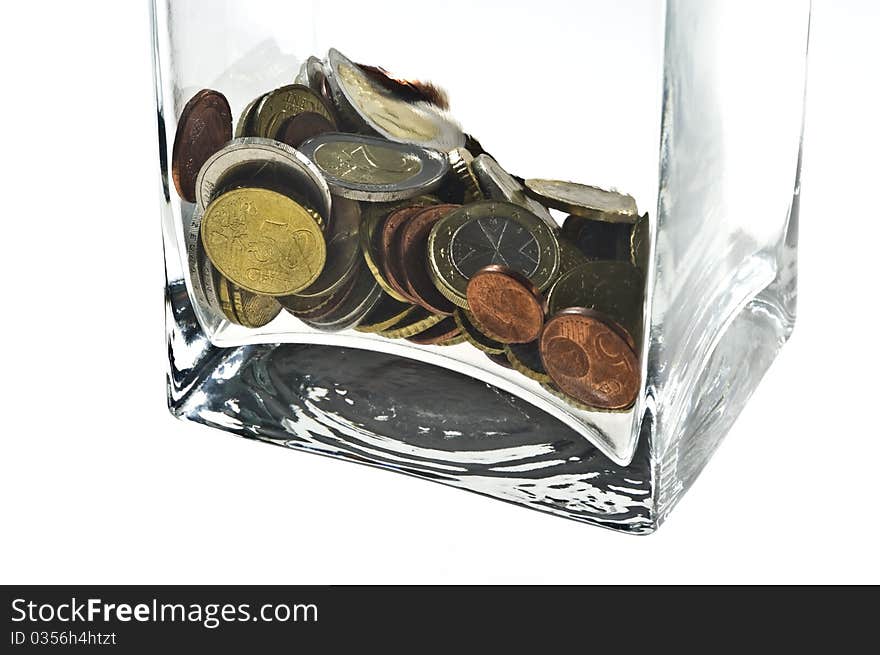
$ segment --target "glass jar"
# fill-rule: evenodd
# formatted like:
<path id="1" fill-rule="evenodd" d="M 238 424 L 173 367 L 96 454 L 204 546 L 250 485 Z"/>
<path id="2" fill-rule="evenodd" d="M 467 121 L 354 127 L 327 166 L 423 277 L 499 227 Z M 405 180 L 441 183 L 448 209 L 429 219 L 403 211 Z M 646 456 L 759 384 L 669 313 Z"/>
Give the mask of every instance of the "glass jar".
<path id="1" fill-rule="evenodd" d="M 792 331 L 796 306 L 798 195 L 809 5 L 805 2 L 772 3 L 681 0 L 513 2 L 454 2 L 423 9 L 399 2 L 152 1 L 152 18 L 160 152 L 161 218 L 165 254 L 169 405 L 173 415 L 279 445 L 403 472 L 569 518 L 633 533 L 653 532 L 695 479 Z M 275 257 L 291 269 L 266 270 L 262 263 Z"/>

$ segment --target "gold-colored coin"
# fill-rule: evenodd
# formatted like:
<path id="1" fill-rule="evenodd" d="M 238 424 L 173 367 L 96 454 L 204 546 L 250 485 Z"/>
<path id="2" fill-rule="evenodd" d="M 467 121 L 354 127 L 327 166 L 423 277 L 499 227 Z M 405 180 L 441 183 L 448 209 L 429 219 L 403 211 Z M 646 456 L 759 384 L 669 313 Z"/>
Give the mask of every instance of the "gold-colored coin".
<path id="1" fill-rule="evenodd" d="M 235 286 L 226 280 L 227 285 L 231 287 L 233 307 L 241 325 L 251 328 L 260 328 L 271 322 L 280 312 L 282 308 L 278 301 L 273 297 L 259 294 L 255 294 Z"/>
<path id="2" fill-rule="evenodd" d="M 378 333 L 395 327 L 416 309 L 414 305 L 400 302 L 394 299 L 389 296 L 385 295 L 356 328 L 357 331 L 371 333 Z"/>
<path id="3" fill-rule="evenodd" d="M 307 287 L 316 280 L 326 262 L 326 245 L 320 226 L 303 206 L 284 195 L 267 189 L 241 188 L 224 193 L 212 201 L 205 211 L 201 228 L 201 236 L 206 254 L 220 273 L 234 284 L 253 293 L 274 296 L 290 295 Z"/>
<path id="4" fill-rule="evenodd" d="M 252 293 L 238 287 L 222 276 L 212 271 L 214 284 L 222 313 L 230 322 L 250 328 L 260 328 L 271 322 L 280 312 L 282 308 L 275 298 Z"/>
<path id="5" fill-rule="evenodd" d="M 529 378 L 539 382 L 546 383 L 551 382 L 551 378 L 547 373 L 540 358 L 540 352 L 535 342 L 525 344 L 507 344 L 505 347 L 505 353 L 509 362 L 513 369 Z"/>
<path id="6" fill-rule="evenodd" d="M 488 354 L 497 355 L 505 353 L 504 344 L 495 341 L 484 334 L 475 326 L 471 317 L 463 309 L 457 309 L 454 314 L 455 321 L 461 330 L 465 340 L 478 349 Z"/>
<path id="7" fill-rule="evenodd" d="M 227 284 L 225 278 L 217 274 L 214 279 L 216 286 L 218 298 L 221 310 L 226 319 L 235 324 L 241 324 L 239 319 L 235 311 L 230 287 Z"/>
<path id="8" fill-rule="evenodd" d="M 445 317 L 441 315 L 433 314 L 422 308 L 418 307 L 403 320 L 390 329 L 381 331 L 377 333 L 381 336 L 394 339 L 411 337 L 424 331 L 442 321 Z"/>
<path id="9" fill-rule="evenodd" d="M 316 92 L 306 86 L 298 84 L 292 84 L 277 89 L 267 94 L 255 119 L 256 127 L 259 136 L 275 139 L 286 120 L 303 113 L 314 113 L 324 117 L 335 129 L 336 123 L 335 117 L 323 100 Z"/>
<path id="10" fill-rule="evenodd" d="M 459 333 L 459 334 L 444 341 L 438 343 L 433 345 L 444 346 L 451 346 L 456 345 L 467 342 L 467 338 L 463 333 Z"/>

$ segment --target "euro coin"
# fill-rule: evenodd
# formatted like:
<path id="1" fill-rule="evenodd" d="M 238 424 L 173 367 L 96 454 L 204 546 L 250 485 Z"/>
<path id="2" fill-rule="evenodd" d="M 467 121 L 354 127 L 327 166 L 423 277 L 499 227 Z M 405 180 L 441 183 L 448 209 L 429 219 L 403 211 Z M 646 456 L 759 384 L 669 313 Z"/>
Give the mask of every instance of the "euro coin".
<path id="1" fill-rule="evenodd" d="M 196 202 L 196 181 L 200 170 L 207 160 L 232 138 L 232 116 L 228 101 L 221 93 L 206 88 L 197 94 L 185 105 L 178 121 L 172 152 L 172 176 L 175 187 L 180 197 L 189 202 Z"/>
<path id="2" fill-rule="evenodd" d="M 429 237 L 428 251 L 431 274 L 437 287 L 447 298 L 460 307 L 467 307 L 466 291 L 468 281 L 480 268 L 492 264 L 503 265 L 526 277 L 540 290 L 545 289 L 556 276 L 559 266 L 559 244 L 553 230 L 537 216 L 515 204 L 498 201 L 484 201 L 463 206 L 434 225 Z"/>
<path id="3" fill-rule="evenodd" d="M 207 256 L 222 275 L 238 286 L 253 293 L 276 296 L 290 295 L 307 287 L 315 281 L 322 271 L 326 258 L 326 246 L 322 232 L 313 218 L 302 206 L 285 196 L 269 190 L 244 188 L 227 192 L 212 201 L 205 211 L 201 227 L 201 236 Z"/>
<path id="4" fill-rule="evenodd" d="M 544 366 L 556 386 L 567 395 L 588 406 L 606 410 L 627 408 L 633 404 L 638 393 L 640 384 L 639 364 L 636 355 L 624 335 L 615 323 L 598 312 L 580 308 L 570 308 L 555 314 L 547 323 L 540 341 L 540 351 Z"/>

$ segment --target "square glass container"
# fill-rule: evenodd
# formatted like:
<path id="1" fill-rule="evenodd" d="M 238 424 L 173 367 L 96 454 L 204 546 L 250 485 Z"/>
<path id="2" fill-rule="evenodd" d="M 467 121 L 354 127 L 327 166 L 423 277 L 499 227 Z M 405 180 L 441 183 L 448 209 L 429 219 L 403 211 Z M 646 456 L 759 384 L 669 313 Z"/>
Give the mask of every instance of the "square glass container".
<path id="1" fill-rule="evenodd" d="M 320 2 L 153 0 L 151 6 L 160 157 L 161 213 L 165 261 L 169 407 L 174 415 L 266 442 L 402 472 L 584 522 L 634 533 L 650 533 L 660 525 L 714 451 L 794 327 L 796 305 L 798 201 L 809 3 L 702 0 L 456 2 L 420 6 L 394 0 Z M 505 352 L 490 357 L 470 343 L 425 345 L 354 329 L 318 330 L 285 311 L 259 329 L 234 324 L 207 304 L 192 271 L 190 229 L 197 207 L 178 196 L 172 176 L 176 132 L 187 102 L 204 88 L 224 94 L 234 122 L 251 100 L 294 81 L 309 58 L 325 59 L 332 48 L 354 62 L 384 67 L 401 79 L 428 79 L 448 92 L 450 114 L 466 133 L 519 181 L 532 178 L 572 181 L 631 194 L 645 219 L 640 224 L 642 285 L 637 317 L 627 324 L 638 366 L 638 391 L 628 408 L 611 410 L 585 405 L 508 365 Z M 560 227 L 567 215 L 551 207 L 547 213 Z"/>

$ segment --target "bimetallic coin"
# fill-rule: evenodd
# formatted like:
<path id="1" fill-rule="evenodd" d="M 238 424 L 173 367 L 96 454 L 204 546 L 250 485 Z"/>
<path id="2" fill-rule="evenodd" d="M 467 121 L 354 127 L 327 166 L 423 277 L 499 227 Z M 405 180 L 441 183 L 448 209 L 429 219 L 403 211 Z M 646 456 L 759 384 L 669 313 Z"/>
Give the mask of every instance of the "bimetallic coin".
<path id="1" fill-rule="evenodd" d="M 454 318 L 450 316 L 445 318 L 433 326 L 413 336 L 408 337 L 408 341 L 421 345 L 446 345 L 460 335 L 460 329 L 455 322 Z"/>
<path id="2" fill-rule="evenodd" d="M 429 192 L 438 186 L 449 169 L 448 161 L 442 153 L 412 145 L 395 143 L 371 137 L 338 133 L 327 133 L 310 139 L 299 146 L 299 151 L 313 161 L 326 179 L 334 194 L 353 199 L 374 202 L 384 202 L 412 198 Z"/>
<path id="3" fill-rule="evenodd" d="M 325 219 L 331 216 L 331 197 L 329 187 L 318 169 L 310 160 L 297 150 L 274 140 L 257 137 L 246 137 L 233 140 L 209 158 L 199 173 L 196 185 L 198 205 L 204 209 L 217 194 L 232 185 L 263 186 L 288 195 L 295 192 L 304 204 L 317 210 Z"/>
<path id="4" fill-rule="evenodd" d="M 495 200 L 511 202 L 525 208 L 540 218 L 549 226 L 555 229 L 557 226 L 556 222 L 545 206 L 527 196 L 523 187 L 517 180 L 506 171 L 490 156 L 486 154 L 482 154 L 475 157 L 471 165 L 471 169 L 479 184 L 482 192 L 486 197 Z"/>
<path id="5" fill-rule="evenodd" d="M 555 282 L 548 295 L 549 312 L 553 314 L 570 307 L 580 307 L 598 311 L 612 319 L 631 335 L 634 347 L 640 341 L 644 295 L 644 277 L 630 262 L 599 261 L 588 263 L 574 269 L 563 275 Z"/>
<path id="6" fill-rule="evenodd" d="M 358 202 L 335 196 L 332 203 L 332 213 L 330 227 L 324 231 L 327 253 L 325 265 L 317 279 L 308 287 L 294 294 L 304 299 L 309 298 L 324 297 L 335 292 L 352 274 L 360 257 L 359 234 L 361 215 L 360 206 Z"/>
<path id="7" fill-rule="evenodd" d="M 391 141 L 413 144 L 445 151 L 464 145 L 465 137 L 458 125 L 453 122 L 444 111 L 431 103 L 422 101 L 410 102 L 394 95 L 369 77 L 356 65 L 334 49 L 328 52 L 328 80 L 337 106 L 348 116 L 370 130 Z"/>
<path id="8" fill-rule="evenodd" d="M 542 383 L 547 383 L 551 381 L 550 377 L 547 373 L 541 360 L 538 341 L 522 344 L 509 344 L 505 346 L 505 353 L 509 362 L 513 369 L 529 378 Z"/>
<path id="9" fill-rule="evenodd" d="M 379 332 L 390 329 L 398 324 L 402 321 L 417 308 L 413 305 L 400 302 L 384 294 L 378 303 L 364 318 L 355 329 L 362 332 Z"/>
<path id="10" fill-rule="evenodd" d="M 289 295 L 306 288 L 316 280 L 324 266 L 326 255 L 326 244 L 322 233 L 315 221 L 303 207 L 286 196 L 264 189 L 238 189 L 225 193 L 212 201 L 205 211 L 201 227 L 201 235 L 207 256 L 222 275 L 238 286 L 254 293 L 277 296 Z"/>
<path id="11" fill-rule="evenodd" d="M 260 107 L 255 121 L 258 135 L 266 138 L 277 139 L 278 134 L 286 121 L 303 113 L 312 113 L 320 115 L 335 128 L 336 122 L 334 114 L 317 92 L 307 86 L 296 84 L 292 84 L 277 89 L 267 94 Z"/>
<path id="12" fill-rule="evenodd" d="M 632 229 L 630 241 L 630 256 L 632 263 L 644 273 L 646 273 L 650 264 L 650 232 L 649 217 L 646 212 L 635 224 Z"/>
<path id="13" fill-rule="evenodd" d="M 505 345 L 492 339 L 480 331 L 465 310 L 457 309 L 454 314 L 454 319 L 467 341 L 478 349 L 489 354 L 500 354 L 504 353 Z"/>
<path id="14" fill-rule="evenodd" d="M 480 268 L 492 264 L 504 265 L 527 278 L 540 290 L 544 290 L 556 276 L 559 266 L 559 245 L 554 232 L 540 219 L 523 208 L 512 203 L 496 201 L 483 201 L 464 206 L 448 215 L 433 227 L 428 242 L 430 272 L 437 287 L 447 298 L 460 307 L 467 308 L 466 290 L 468 281 Z"/>
<path id="15" fill-rule="evenodd" d="M 634 223 L 638 217 L 636 202 L 632 196 L 614 191 L 577 183 L 552 180 L 530 179 L 525 181 L 526 193 L 550 207 L 572 214 L 593 218 L 597 212 L 605 216 L 600 220 L 612 222 Z"/>
<path id="16" fill-rule="evenodd" d="M 546 304 L 540 292 L 529 280 L 508 267 L 496 265 L 489 265 L 477 271 L 469 280 L 466 293 L 469 309 L 475 324 L 483 333 L 495 340 L 504 344 L 532 342 L 539 337 L 543 326 Z"/>
<path id="17" fill-rule="evenodd" d="M 236 138 L 252 136 L 256 136 L 256 129 L 255 118 L 262 102 L 268 94 L 262 94 L 250 102 L 245 108 L 240 116 L 235 128 L 234 137 Z"/>
<path id="18" fill-rule="evenodd" d="M 559 312 L 547 322 L 540 341 L 540 352 L 545 368 L 557 387 L 567 395 L 588 406 L 603 409 L 625 409 L 634 403 L 640 387 L 639 361 L 623 333 L 614 322 L 597 312 L 581 308 L 571 308 Z"/>
<path id="19" fill-rule="evenodd" d="M 197 197 L 196 188 L 199 171 L 207 160 L 232 138 L 232 116 L 229 104 L 224 96 L 216 91 L 205 89 L 196 94 L 184 107 L 178 122 L 172 152 L 172 176 L 175 187 L 180 197 L 188 202 L 196 202 Z"/>
<path id="20" fill-rule="evenodd" d="M 432 228 L 438 221 L 460 206 L 447 204 L 424 208 L 406 222 L 401 231 L 394 250 L 409 297 L 429 311 L 436 314 L 451 316 L 455 309 L 455 305 L 437 290 L 428 270 L 427 259 L 427 250 L 428 238 Z"/>
<path id="21" fill-rule="evenodd" d="M 303 316 L 299 317 L 303 322 L 317 330 L 326 331 L 340 331 L 357 326 L 382 298 L 382 290 L 369 273 L 361 267 L 358 272 L 351 290 L 340 303 L 334 305 L 330 311 L 326 312 L 318 319 Z"/>
<path id="22" fill-rule="evenodd" d="M 409 338 L 424 332 L 435 325 L 441 322 L 444 318 L 443 316 L 435 315 L 420 307 L 418 307 L 401 321 L 389 329 L 378 332 L 378 334 L 387 338 L 395 339 L 402 338 Z"/>

